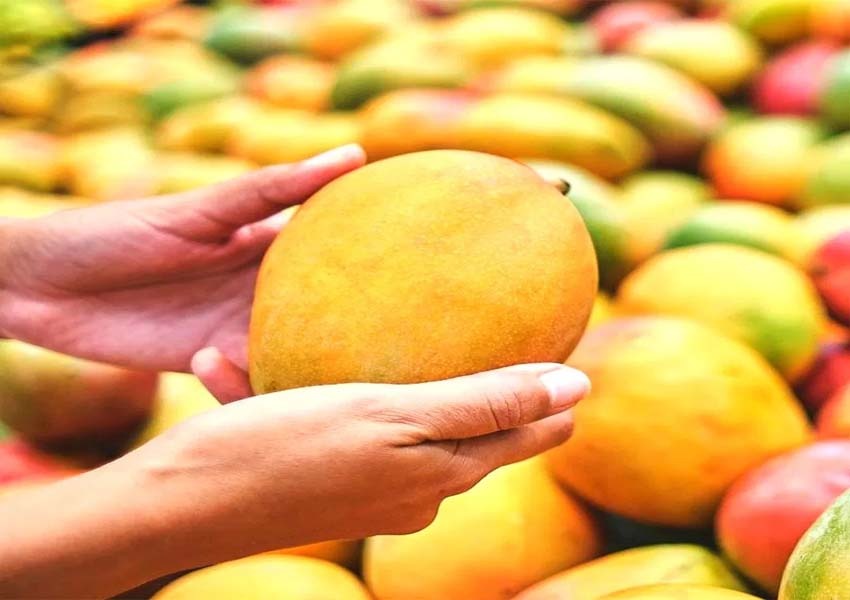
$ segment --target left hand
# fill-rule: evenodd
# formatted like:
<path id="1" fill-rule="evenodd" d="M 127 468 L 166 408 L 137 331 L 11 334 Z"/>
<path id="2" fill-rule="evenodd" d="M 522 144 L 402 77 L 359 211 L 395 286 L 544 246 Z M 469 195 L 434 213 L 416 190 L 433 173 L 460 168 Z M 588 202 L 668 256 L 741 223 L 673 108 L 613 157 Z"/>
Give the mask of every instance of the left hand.
<path id="1" fill-rule="evenodd" d="M 248 396 L 246 338 L 257 270 L 262 256 L 284 223 L 279 213 L 286 206 L 299 204 L 332 179 L 362 165 L 366 159 L 359 146 L 345 146 L 299 163 L 268 167 L 218 185 L 173 196 L 114 202 L 59 213 L 31 221 L 8 221 L 0 225 L 0 333 L 71 355 L 140 369 L 187 371 L 196 354 L 195 371 L 222 401 Z"/>

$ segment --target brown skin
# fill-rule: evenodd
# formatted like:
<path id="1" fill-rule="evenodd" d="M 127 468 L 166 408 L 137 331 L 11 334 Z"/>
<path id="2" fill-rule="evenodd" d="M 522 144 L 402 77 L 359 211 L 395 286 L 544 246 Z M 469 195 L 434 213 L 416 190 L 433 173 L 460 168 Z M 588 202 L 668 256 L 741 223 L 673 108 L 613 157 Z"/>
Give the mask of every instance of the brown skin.
<path id="1" fill-rule="evenodd" d="M 535 455 L 563 442 L 572 432 L 571 408 L 589 389 L 585 375 L 559 364 L 545 363 L 515 367 L 444 381 L 411 385 L 352 384 L 300 389 L 243 400 L 196 416 L 112 463 L 57 483 L 14 494 L 0 501 L 0 597 L 106 597 L 169 573 L 261 552 L 321 541 L 418 530 L 431 521 L 442 498 L 465 491 L 494 468 Z M 277 214 L 285 205 L 299 203 L 328 181 L 364 162 L 360 148 L 348 147 L 307 162 L 264 169 L 222 185 L 172 197 L 99 205 L 26 222 L 6 221 L 0 229 L 0 333 L 70 354 L 150 370 L 186 370 L 191 365 L 218 397 L 228 402 L 250 394 L 244 369 L 247 325 L 258 261 L 282 224 Z"/>

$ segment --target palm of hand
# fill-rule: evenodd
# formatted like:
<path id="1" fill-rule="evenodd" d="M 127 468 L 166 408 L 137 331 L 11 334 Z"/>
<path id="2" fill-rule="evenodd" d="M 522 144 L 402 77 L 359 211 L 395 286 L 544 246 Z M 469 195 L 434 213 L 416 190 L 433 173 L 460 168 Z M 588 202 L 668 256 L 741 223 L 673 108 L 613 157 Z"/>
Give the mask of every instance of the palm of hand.
<path id="1" fill-rule="evenodd" d="M 78 356 L 139 368 L 158 370 L 187 370 L 194 354 L 203 348 L 214 347 L 241 370 L 246 366 L 246 334 L 256 275 L 261 257 L 285 221 L 279 212 L 283 207 L 301 202 L 331 179 L 362 164 L 362 151 L 356 147 L 344 147 L 296 165 L 271 167 L 213 187 L 176 196 L 109 203 L 15 225 L 2 244 L 6 269 L 2 276 L 3 324 L 8 335 Z"/>

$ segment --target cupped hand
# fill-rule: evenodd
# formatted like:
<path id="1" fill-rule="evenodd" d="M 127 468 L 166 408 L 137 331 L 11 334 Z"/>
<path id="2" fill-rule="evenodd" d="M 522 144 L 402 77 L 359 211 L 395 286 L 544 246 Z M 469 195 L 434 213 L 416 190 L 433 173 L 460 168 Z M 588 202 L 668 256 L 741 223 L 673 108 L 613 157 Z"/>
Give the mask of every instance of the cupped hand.
<path id="1" fill-rule="evenodd" d="M 246 399 L 200 416 L 144 449 L 153 455 L 168 446 L 168 473 L 158 494 L 169 499 L 174 519 L 216 541 L 209 554 L 195 560 L 213 562 L 283 547 L 320 541 L 412 532 L 431 523 L 443 498 L 465 491 L 495 468 L 531 457 L 565 441 L 573 431 L 572 408 L 587 392 L 590 384 L 583 373 L 562 365 L 546 363 L 516 366 L 438 382 L 407 385 L 346 384 L 299 389 Z"/>
<path id="2" fill-rule="evenodd" d="M 332 179 L 365 163 L 364 153 L 358 146 L 345 146 L 300 163 L 268 167 L 213 187 L 170 196 L 108 203 L 59 213 L 31 221 L 9 221 L 0 226 L 0 333 L 69 354 L 136 368 L 156 370 L 189 370 L 192 356 L 203 348 L 211 348 L 200 362 L 206 382 L 229 399 L 250 394 L 244 371 L 246 367 L 246 337 L 257 269 L 263 254 L 283 224 L 281 209 L 300 203 Z"/>

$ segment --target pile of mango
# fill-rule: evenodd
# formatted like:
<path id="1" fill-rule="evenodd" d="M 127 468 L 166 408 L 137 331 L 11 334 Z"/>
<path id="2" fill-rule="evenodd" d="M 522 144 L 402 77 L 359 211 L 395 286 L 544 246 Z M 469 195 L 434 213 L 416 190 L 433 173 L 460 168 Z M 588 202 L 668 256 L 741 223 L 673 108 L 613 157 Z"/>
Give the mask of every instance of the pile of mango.
<path id="1" fill-rule="evenodd" d="M 434 523 L 418 533 L 289 549 L 197 570 L 155 592 L 158 600 L 193 598 L 381 600 L 739 599 L 823 600 L 850 597 L 850 494 L 850 418 L 850 0 L 498 0 L 281 0 L 182 3 L 178 0 L 20 0 L 0 3 L 0 217 L 30 218 L 98 202 L 179 192 L 219 182 L 266 164 L 295 161 L 352 141 L 363 145 L 371 161 L 426 149 L 465 149 L 518 159 L 550 181 L 564 180 L 594 244 L 601 288 L 587 331 L 567 363 L 588 372 L 594 391 L 577 409 L 574 439 L 546 455 L 498 470 L 471 490 L 446 501 Z M 0 495 L 43 484 L 99 465 L 217 403 L 192 375 L 143 373 L 63 356 L 9 339 L 0 342 Z"/>

